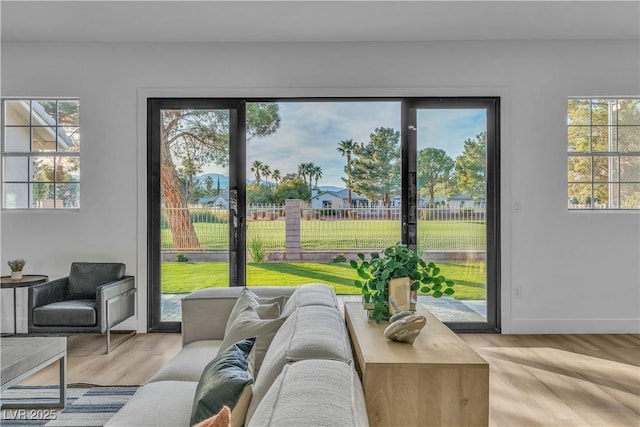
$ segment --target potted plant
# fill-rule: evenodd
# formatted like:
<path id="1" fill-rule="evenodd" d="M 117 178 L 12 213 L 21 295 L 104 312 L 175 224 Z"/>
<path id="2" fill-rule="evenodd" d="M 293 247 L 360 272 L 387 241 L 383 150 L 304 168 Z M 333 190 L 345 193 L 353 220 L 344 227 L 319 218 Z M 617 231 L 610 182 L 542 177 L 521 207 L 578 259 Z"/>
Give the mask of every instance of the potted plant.
<path id="1" fill-rule="evenodd" d="M 440 269 L 435 263 L 422 260 L 412 249 L 400 244 L 385 248 L 382 254 L 372 252 L 368 261 L 363 253 L 356 254 L 361 261 L 350 260 L 350 266 L 356 270 L 360 280 L 354 280 L 355 287 L 360 288 L 365 303 L 373 303 L 372 318 L 378 323 L 390 317 L 388 298 L 388 283 L 390 279 L 409 277 L 411 284 L 411 291 L 415 293 L 420 292 L 431 295 L 436 298 L 446 295 L 454 295 L 454 281 L 446 278 L 440 273 Z"/>
<path id="2" fill-rule="evenodd" d="M 16 259 L 14 260 L 10 260 L 9 259 L 8 264 L 11 270 L 11 279 L 16 280 L 21 280 L 23 275 L 22 274 L 22 270 L 26 262 L 24 259 Z"/>

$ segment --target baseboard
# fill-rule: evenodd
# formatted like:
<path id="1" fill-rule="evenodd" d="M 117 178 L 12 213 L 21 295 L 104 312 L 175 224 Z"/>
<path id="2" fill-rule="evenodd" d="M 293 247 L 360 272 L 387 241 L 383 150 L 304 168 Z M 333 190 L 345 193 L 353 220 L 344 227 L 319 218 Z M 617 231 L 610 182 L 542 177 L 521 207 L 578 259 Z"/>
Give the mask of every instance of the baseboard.
<path id="1" fill-rule="evenodd" d="M 509 333 L 514 334 L 575 334 L 598 333 L 631 333 L 635 334 L 640 333 L 640 319 L 512 319 L 510 323 Z"/>

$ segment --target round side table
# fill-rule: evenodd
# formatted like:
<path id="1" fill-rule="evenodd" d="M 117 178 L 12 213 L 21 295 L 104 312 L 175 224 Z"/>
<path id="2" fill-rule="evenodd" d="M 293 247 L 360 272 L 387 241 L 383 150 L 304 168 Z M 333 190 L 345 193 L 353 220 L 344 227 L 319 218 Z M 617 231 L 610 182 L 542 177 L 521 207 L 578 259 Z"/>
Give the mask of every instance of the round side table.
<path id="1" fill-rule="evenodd" d="M 17 306 L 16 289 L 18 288 L 27 287 L 46 282 L 50 279 L 45 275 L 23 275 L 22 279 L 16 280 L 13 279 L 9 276 L 4 276 L 0 277 L 0 285 L 2 289 L 9 288 L 13 289 L 14 325 L 14 335 L 17 334 Z"/>

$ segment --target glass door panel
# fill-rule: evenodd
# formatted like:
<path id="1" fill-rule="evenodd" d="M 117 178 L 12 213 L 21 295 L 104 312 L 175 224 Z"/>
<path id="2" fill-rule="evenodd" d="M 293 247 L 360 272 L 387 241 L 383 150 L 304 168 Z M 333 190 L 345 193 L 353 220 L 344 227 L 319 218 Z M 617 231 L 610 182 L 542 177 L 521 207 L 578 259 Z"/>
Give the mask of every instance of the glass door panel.
<path id="1" fill-rule="evenodd" d="M 399 101 L 299 100 L 270 103 L 247 103 L 248 126 L 250 114 L 259 108 L 277 110 L 280 125 L 268 134 L 257 135 L 247 128 L 246 168 L 247 286 L 297 285 L 310 282 L 321 282 L 333 286 L 338 294 L 350 295 L 359 300 L 360 290 L 354 286 L 356 271 L 349 267 L 347 259 L 355 259 L 358 252 L 369 253 L 381 250 L 401 240 L 401 140 L 400 135 L 401 105 Z"/>
<path id="2" fill-rule="evenodd" d="M 484 329 L 488 323 L 495 323 L 495 298 L 497 258 L 496 237 L 491 231 L 496 223 L 495 211 L 495 187 L 488 185 L 497 171 L 489 169 L 497 164 L 488 161 L 488 152 L 493 152 L 496 145 L 494 127 L 490 125 L 493 114 L 481 103 L 468 105 L 452 100 L 447 103 L 436 102 L 426 108 L 419 107 L 414 111 L 416 142 L 417 234 L 416 245 L 423 258 L 437 263 L 443 275 L 455 281 L 455 295 L 438 299 L 427 296 L 420 297 L 440 319 L 451 324 L 474 324 L 479 329 Z"/>
<path id="3" fill-rule="evenodd" d="M 183 296 L 197 289 L 229 285 L 229 133 L 230 111 L 226 109 L 171 108 L 160 110 L 160 264 L 161 322 L 181 321 L 180 301 Z"/>

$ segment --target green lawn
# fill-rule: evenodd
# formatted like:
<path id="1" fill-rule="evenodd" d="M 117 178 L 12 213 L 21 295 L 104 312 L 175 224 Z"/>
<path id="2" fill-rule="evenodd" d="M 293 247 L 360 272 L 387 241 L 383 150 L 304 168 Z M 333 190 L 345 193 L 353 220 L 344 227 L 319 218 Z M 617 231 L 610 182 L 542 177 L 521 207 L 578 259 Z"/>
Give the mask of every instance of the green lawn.
<path id="1" fill-rule="evenodd" d="M 401 233 L 399 220 L 329 220 L 325 221 L 311 220 L 302 221 L 301 240 L 302 249 L 358 249 L 383 248 L 399 242 Z M 481 221 L 434 221 L 418 221 L 418 246 L 422 248 L 437 249 L 486 249 L 485 223 Z M 267 221 L 262 220 L 247 222 L 247 242 L 254 236 L 260 236 L 267 250 L 283 250 L 285 246 L 285 222 L 281 220 Z M 194 226 L 201 245 L 205 249 L 228 249 L 228 225 L 224 223 L 195 223 Z M 170 229 L 164 227 L 161 231 L 162 249 L 169 249 L 173 247 Z"/>
<path id="2" fill-rule="evenodd" d="M 333 286 L 338 294 L 359 294 L 359 290 L 352 283 L 357 277 L 356 272 L 345 263 L 277 262 L 247 263 L 247 286 L 293 286 L 311 282 L 320 282 Z M 228 286 L 228 264 L 220 262 L 202 262 L 196 263 L 162 262 L 161 269 L 162 293 L 188 293 L 201 288 Z M 485 279 L 486 275 L 486 264 L 481 262 L 457 263 L 445 263 L 438 263 L 443 274 L 456 282 L 454 298 L 459 299 L 486 299 Z"/>

